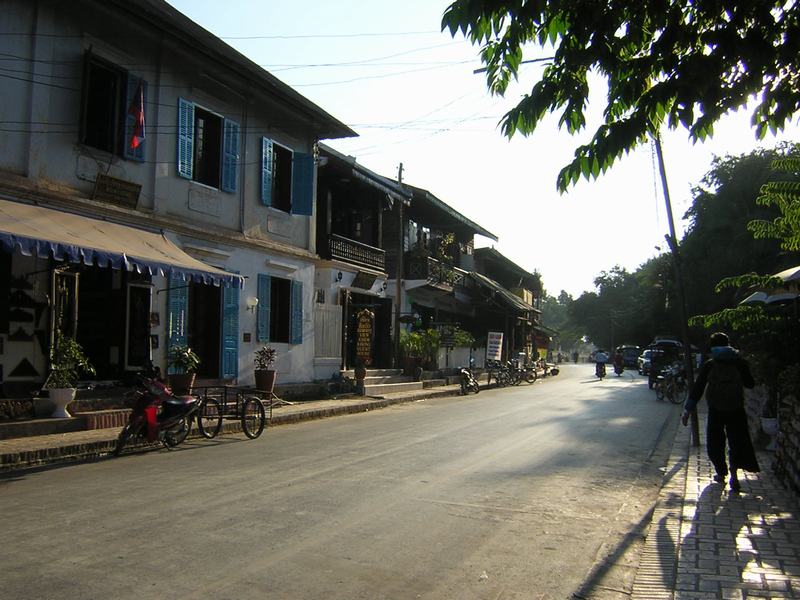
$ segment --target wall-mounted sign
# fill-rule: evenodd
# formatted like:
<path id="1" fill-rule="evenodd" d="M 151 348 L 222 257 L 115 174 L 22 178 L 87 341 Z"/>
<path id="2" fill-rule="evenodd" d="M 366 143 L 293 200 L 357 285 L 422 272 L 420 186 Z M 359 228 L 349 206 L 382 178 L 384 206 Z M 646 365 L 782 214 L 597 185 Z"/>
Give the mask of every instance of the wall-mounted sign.
<path id="1" fill-rule="evenodd" d="M 93 199 L 120 205 L 130 208 L 136 208 L 141 190 L 141 185 L 102 174 L 98 174 L 95 183 L 95 187 L 93 195 Z"/>
<path id="2" fill-rule="evenodd" d="M 356 315 L 356 358 L 365 366 L 369 366 L 373 363 L 372 348 L 375 316 L 373 312 L 367 309 L 362 309 Z"/>
<path id="3" fill-rule="evenodd" d="M 487 340 L 486 355 L 486 360 L 501 360 L 503 341 L 503 332 L 488 332 Z"/>

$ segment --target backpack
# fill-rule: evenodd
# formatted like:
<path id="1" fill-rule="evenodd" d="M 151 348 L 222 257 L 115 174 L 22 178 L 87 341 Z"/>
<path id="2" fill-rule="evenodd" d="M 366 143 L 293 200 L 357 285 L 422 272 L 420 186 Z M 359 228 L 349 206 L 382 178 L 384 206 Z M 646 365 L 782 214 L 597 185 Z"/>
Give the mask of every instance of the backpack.
<path id="1" fill-rule="evenodd" d="M 709 407 L 717 410 L 728 411 L 741 409 L 744 405 L 744 398 L 742 378 L 737 362 L 725 361 L 713 361 L 708 376 L 705 394 Z"/>

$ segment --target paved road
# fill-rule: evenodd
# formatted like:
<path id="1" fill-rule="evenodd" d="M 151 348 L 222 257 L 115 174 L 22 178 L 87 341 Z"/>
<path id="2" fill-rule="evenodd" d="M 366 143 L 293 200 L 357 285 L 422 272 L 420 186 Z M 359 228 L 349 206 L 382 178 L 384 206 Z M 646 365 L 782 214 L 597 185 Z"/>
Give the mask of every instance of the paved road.
<path id="1" fill-rule="evenodd" d="M 510 389 L 484 391 L 476 396 L 430 400 L 372 412 L 271 429 L 255 442 L 241 437 L 191 442 L 177 450 L 153 452 L 25 474 L 0 481 L 0 598 L 197 598 L 376 599 L 567 598 L 577 591 L 578 597 L 617 598 L 629 590 L 636 547 L 658 487 L 663 460 L 659 440 L 670 442 L 678 407 L 656 402 L 644 379 L 632 372 L 598 382 L 590 365 L 568 366 L 554 379 Z"/>

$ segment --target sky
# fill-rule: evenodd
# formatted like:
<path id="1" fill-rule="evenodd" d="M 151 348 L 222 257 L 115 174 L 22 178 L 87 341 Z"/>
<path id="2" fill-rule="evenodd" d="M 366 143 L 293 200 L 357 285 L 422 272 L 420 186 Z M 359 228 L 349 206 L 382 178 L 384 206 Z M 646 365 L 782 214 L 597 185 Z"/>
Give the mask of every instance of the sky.
<path id="1" fill-rule="evenodd" d="M 623 158 L 597 180 L 579 182 L 562 195 L 556 189 L 557 172 L 571 161 L 575 147 L 589 140 L 601 118 L 603 82 L 592 85 L 586 131 L 574 137 L 557 127 L 557 116 L 551 115 L 531 136 L 508 139 L 500 132 L 501 117 L 531 88 L 542 67 L 535 64 L 522 66 L 520 80 L 502 98 L 489 95 L 480 67 L 479 50 L 462 37 L 440 31 L 441 17 L 450 2 L 439 0 L 354 0 L 290 2 L 286 0 L 227 0 L 222 11 L 218 0 L 167 0 L 172 5 L 358 133 L 359 137 L 324 142 L 381 175 L 396 178 L 402 163 L 404 182 L 427 190 L 499 238 L 498 242 L 476 235 L 476 246 L 492 246 L 523 269 L 540 272 L 546 293 L 556 297 L 563 289 L 574 298 L 594 289 L 594 278 L 618 265 L 632 271 L 661 252 L 669 226 L 654 153 L 644 145 Z M 714 157 L 746 153 L 758 147 L 774 147 L 779 141 L 797 139 L 797 124 L 757 144 L 746 110 L 724 118 L 715 128 L 713 140 L 692 145 L 685 130 L 664 131 L 662 144 L 675 223 L 679 239 L 687 224 L 683 217 L 691 202 L 691 191 L 710 169 Z M 534 48 L 526 59 L 547 54 Z"/>

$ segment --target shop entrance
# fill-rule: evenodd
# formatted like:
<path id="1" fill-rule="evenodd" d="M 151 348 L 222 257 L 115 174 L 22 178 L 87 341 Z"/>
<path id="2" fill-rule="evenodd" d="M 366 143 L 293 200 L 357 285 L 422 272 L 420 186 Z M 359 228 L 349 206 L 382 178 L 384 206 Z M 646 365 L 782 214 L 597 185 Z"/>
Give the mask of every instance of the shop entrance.
<path id="1" fill-rule="evenodd" d="M 201 362 L 197 372 L 198 377 L 209 378 L 220 378 L 220 364 L 221 296 L 220 287 L 192 282 L 189 286 L 189 295 L 187 341 L 188 345 L 199 357 Z"/>

